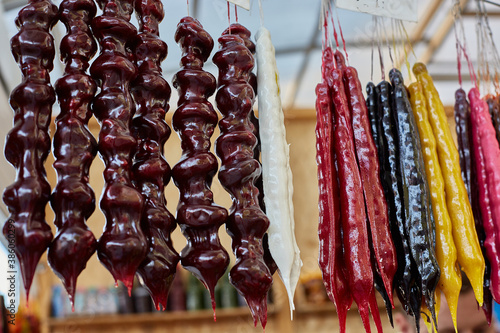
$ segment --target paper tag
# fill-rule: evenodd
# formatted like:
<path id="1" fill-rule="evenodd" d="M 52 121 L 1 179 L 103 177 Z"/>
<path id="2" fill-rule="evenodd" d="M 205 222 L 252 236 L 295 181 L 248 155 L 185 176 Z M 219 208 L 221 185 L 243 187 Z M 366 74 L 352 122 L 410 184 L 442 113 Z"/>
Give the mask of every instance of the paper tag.
<path id="1" fill-rule="evenodd" d="M 336 0 L 336 7 L 366 13 L 374 15 L 416 22 L 418 21 L 418 13 L 417 6 L 418 0 L 342 0 Z"/>
<path id="2" fill-rule="evenodd" d="M 250 10 L 250 0 L 227 0 L 227 1 L 232 3 L 244 9 L 249 10 Z"/>

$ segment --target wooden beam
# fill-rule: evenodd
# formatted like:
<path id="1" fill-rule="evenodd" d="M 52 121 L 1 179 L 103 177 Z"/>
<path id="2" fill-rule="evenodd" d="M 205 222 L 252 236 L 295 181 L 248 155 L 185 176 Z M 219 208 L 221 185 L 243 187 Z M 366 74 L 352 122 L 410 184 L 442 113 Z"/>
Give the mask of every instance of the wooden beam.
<path id="1" fill-rule="evenodd" d="M 452 9 L 450 9 L 439 27 L 430 40 L 427 47 L 423 53 L 418 58 L 420 62 L 427 63 L 430 61 L 437 50 L 449 33 L 453 27 L 454 23 L 454 17 Z M 459 10 L 462 11 L 465 7 L 469 0 L 459 0 Z"/>
<path id="2" fill-rule="evenodd" d="M 488 17 L 492 17 L 496 18 L 500 17 L 500 11 L 488 11 L 487 13 Z M 475 18 L 477 14 L 475 13 L 477 12 L 466 11 L 468 12 L 464 12 L 460 15 L 462 15 L 462 17 L 469 17 L 467 18 L 473 17 Z"/>

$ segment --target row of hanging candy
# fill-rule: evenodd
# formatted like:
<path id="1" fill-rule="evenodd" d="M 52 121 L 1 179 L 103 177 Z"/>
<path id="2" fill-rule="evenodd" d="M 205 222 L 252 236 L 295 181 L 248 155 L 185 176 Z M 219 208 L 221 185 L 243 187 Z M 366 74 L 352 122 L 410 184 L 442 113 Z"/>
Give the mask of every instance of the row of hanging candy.
<path id="1" fill-rule="evenodd" d="M 371 291 L 367 282 L 363 297 L 356 296 L 361 287 L 355 274 L 364 273 L 363 278 L 374 282 L 374 286 L 382 294 L 391 322 L 392 292 L 394 288 L 406 312 L 414 317 L 418 329 L 420 314 L 424 312 L 429 331 L 436 323 L 441 291 L 446 296 L 455 326 L 458 297 L 461 287 L 460 267 L 470 280 L 478 302 L 485 311 L 488 321 L 491 321 L 492 296 L 498 302 L 498 245 L 499 218 L 494 215 L 499 197 L 495 191 L 500 185 L 500 153 L 492 124 L 498 116 L 498 109 L 492 108 L 492 116 L 475 119 L 486 122 L 477 127 L 485 131 L 483 143 L 489 157 L 482 162 L 485 178 L 482 183 L 489 196 L 483 195 L 482 207 L 488 201 L 492 211 L 488 226 L 478 220 L 479 209 L 474 209 L 474 190 L 470 191 L 470 171 L 465 171 L 467 166 L 478 165 L 470 160 L 475 155 L 463 144 L 474 139 L 473 130 L 463 134 L 465 124 L 457 118 L 458 150 L 454 144 L 443 105 L 425 65 L 418 63 L 412 68 L 417 81 L 405 88 L 401 73 L 395 68 L 390 71 L 391 82 L 385 81 L 382 62 L 382 82 L 375 86 L 372 82 L 367 85 L 366 108 L 356 106 L 356 98 L 364 100 L 358 91 L 359 83 L 353 84 L 353 77 L 344 65 L 341 54 L 324 45 L 323 58 L 323 82 L 318 85 L 317 116 L 318 177 L 320 188 L 320 264 L 328 294 L 337 307 L 340 321 L 341 331 L 345 331 L 345 312 L 355 298 L 366 329 L 370 331 L 366 306 Z M 480 114 L 480 104 L 487 111 L 487 105 L 480 100 L 478 90 L 474 87 L 469 94 L 473 113 Z M 380 241 L 378 230 L 389 225 L 392 242 Z M 467 110 L 466 106 L 458 107 L 466 94 L 460 90 L 457 94 L 457 109 L 463 114 Z M 358 207 L 357 216 L 353 207 L 364 200 L 368 219 L 361 213 L 364 207 Z M 354 257 L 365 259 L 357 269 L 352 267 Z M 381 192 L 382 203 L 373 200 L 373 191 Z M 380 331 L 378 315 L 372 307 L 372 314 Z M 386 214 L 369 215 L 374 207 Z M 367 170 L 378 173 L 378 179 L 372 178 Z M 349 232 L 353 232 L 358 236 L 349 238 Z M 397 265 L 393 263 L 397 252 Z M 384 244 L 386 252 L 380 252 Z M 325 29 L 325 44 L 328 36 Z"/>
<path id="2" fill-rule="evenodd" d="M 98 2 L 104 13 L 95 18 L 96 6 L 92 0 L 64 0 L 58 9 L 48 0 L 32 1 L 20 11 L 17 21 L 20 31 L 12 40 L 12 52 L 23 70 L 23 83 L 12 92 L 11 104 L 16 114 L 13 130 L 9 131 L 5 152 L 7 159 L 20 171 L 15 183 L 6 189 L 3 197 L 12 215 L 3 230 L 7 238 L 12 238 L 28 296 L 37 261 L 47 248 L 49 264 L 62 280 L 72 301 L 78 276 L 96 249 L 99 258 L 116 280 L 122 281 L 130 291 L 136 271 L 159 308 L 164 307 L 178 260 L 202 281 L 213 297 L 213 289 L 229 265 L 229 257 L 218 238 L 218 228 L 225 223 L 232 239 L 237 261 L 230 274 L 231 282 L 246 299 L 256 323 L 259 319 L 264 327 L 267 319 L 267 296 L 277 264 L 288 291 L 291 306 L 301 264 L 294 236 L 291 177 L 279 94 L 277 70 L 269 32 L 263 26 L 257 35 L 261 113 L 265 122 L 262 128 L 262 158 L 265 163 L 263 178 L 266 204 L 273 209 L 270 222 L 261 209 L 263 189 L 256 190 L 255 183 L 260 174 L 258 136 L 258 121 L 252 110 L 257 80 L 253 73 L 255 45 L 250 41 L 250 32 L 239 24 L 232 24 L 219 39 L 221 48 L 214 56 L 214 62 L 219 68 L 218 87 L 214 76 L 201 69 L 214 47 L 213 40 L 198 21 L 188 16 L 179 22 L 175 38 L 182 48 L 181 70 L 174 76 L 173 83 L 179 92 L 178 108 L 173 116 L 173 127 L 180 134 L 183 156 L 171 171 L 163 155 L 163 146 L 171 131 L 164 119 L 169 107 L 170 87 L 161 74 L 161 63 L 167 55 L 167 46 L 159 37 L 159 25 L 164 15 L 161 1 L 106 0 Z M 89 184 L 89 168 L 98 150 L 107 166 L 104 172 L 105 186 L 100 204 L 107 221 L 102 237 L 97 241 L 85 223 L 95 209 L 95 196 Z M 222 162 L 218 178 L 234 199 L 230 212 L 214 203 L 210 185 L 219 165 L 210 150 L 210 138 L 218 121 L 217 113 L 207 99 L 217 90 L 216 101 L 223 118 L 219 123 L 221 134 L 217 141 L 216 151 Z M 48 130 L 56 92 L 61 106 L 54 141 L 55 168 L 58 173 L 58 183 L 51 196 L 43 165 L 50 149 Z M 49 30 L 59 19 L 66 25 L 68 32 L 61 42 L 61 56 L 66 65 L 65 72 L 52 89 L 49 76 L 55 51 L 54 42 Z M 164 190 L 171 176 L 181 193 L 176 220 L 167 210 Z M 170 235 L 177 222 L 189 242 L 179 256 L 172 245 Z M 58 232 L 54 240 L 49 226 L 44 220 L 46 203 L 50 200 L 55 213 Z M 92 114 L 102 123 L 98 144 L 86 126 Z M 274 241 L 269 252 L 263 243 L 263 237 L 270 225 L 269 235 Z M 140 26 L 138 31 L 129 21 L 135 8 Z M 99 41 L 101 52 L 86 74 L 90 61 L 98 49 L 94 37 Z M 98 85 L 102 90 L 95 96 Z"/>

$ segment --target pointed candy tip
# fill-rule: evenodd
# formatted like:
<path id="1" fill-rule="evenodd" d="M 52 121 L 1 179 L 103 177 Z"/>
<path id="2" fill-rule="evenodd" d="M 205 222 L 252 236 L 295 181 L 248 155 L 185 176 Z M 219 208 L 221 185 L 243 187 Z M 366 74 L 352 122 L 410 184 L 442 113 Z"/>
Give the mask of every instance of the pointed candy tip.
<path id="1" fill-rule="evenodd" d="M 266 296 L 259 298 L 250 296 L 246 296 L 245 299 L 252 314 L 253 319 L 255 328 L 257 325 L 257 323 L 259 320 L 264 330 L 267 323 L 267 301 Z"/>
<path id="2" fill-rule="evenodd" d="M 371 333 L 371 330 L 369 316 L 369 306 L 367 302 L 363 302 L 365 303 L 358 304 L 358 311 L 362 320 L 363 325 L 366 333 Z"/>
<path id="3" fill-rule="evenodd" d="M 131 297 L 132 293 L 133 285 L 133 281 L 134 277 L 133 274 L 130 278 L 130 276 L 119 279 L 116 279 L 121 281 L 127 289 L 129 297 Z M 118 283 L 116 280 L 116 285 L 117 287 Z"/>
<path id="4" fill-rule="evenodd" d="M 154 305 L 157 311 L 163 311 L 166 309 L 166 305 L 167 301 L 165 297 L 152 297 Z"/>
<path id="5" fill-rule="evenodd" d="M 376 325 L 377 331 L 379 333 L 383 333 L 382 325 L 379 310 L 378 312 L 378 307 L 375 295 L 375 293 L 372 293 L 372 295 L 369 300 L 370 312 L 371 310 L 372 317 Z M 392 317 L 392 313 L 391 316 L 389 317 Z"/>
<path id="6" fill-rule="evenodd" d="M 216 303 L 215 298 L 214 287 L 212 286 L 208 287 L 207 285 L 207 288 L 209 291 L 211 299 L 211 303 L 213 312 L 213 317 L 215 323 L 216 321 Z"/>
<path id="7" fill-rule="evenodd" d="M 346 324 L 347 310 L 343 308 L 337 307 L 337 314 L 339 322 L 339 329 L 340 333 L 345 333 L 346 331 Z"/>
<path id="8" fill-rule="evenodd" d="M 75 312 L 74 299 L 74 293 L 72 294 L 68 294 L 70 303 L 71 304 L 72 312 Z"/>

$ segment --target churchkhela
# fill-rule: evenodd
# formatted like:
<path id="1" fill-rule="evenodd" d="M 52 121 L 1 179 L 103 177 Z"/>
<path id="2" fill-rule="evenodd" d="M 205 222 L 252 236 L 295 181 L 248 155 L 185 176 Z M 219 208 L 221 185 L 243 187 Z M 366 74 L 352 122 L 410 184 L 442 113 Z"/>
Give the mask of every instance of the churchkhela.
<path id="1" fill-rule="evenodd" d="M 5 158 L 16 168 L 17 174 L 15 182 L 6 188 L 3 194 L 3 200 L 7 207 L 10 215 L 3 228 L 3 234 L 9 242 L 14 244 L 14 250 L 18 258 L 27 299 L 28 298 L 36 267 L 41 257 L 53 239 L 51 228 L 45 221 L 45 208 L 52 192 L 46 177 L 44 163 L 50 151 L 51 142 L 48 130 L 51 119 L 52 106 L 56 98 L 54 90 L 50 84 L 49 72 L 53 69 L 53 61 L 55 54 L 54 39 L 49 30 L 56 24 L 58 17 L 58 8 L 49 0 L 30 0 L 28 4 L 22 8 L 15 21 L 19 31 L 11 40 L 11 51 L 22 72 L 22 82 L 11 92 L 10 103 L 14 113 L 14 125 L 7 135 L 5 147 Z"/>
<path id="2" fill-rule="evenodd" d="M 87 127 L 88 122 L 92 115 L 90 105 L 97 89 L 96 83 L 86 72 L 89 66 L 89 61 L 97 51 L 97 46 L 90 29 L 90 24 L 96 13 L 96 6 L 92 0 L 63 0 L 59 9 L 59 20 L 65 24 L 68 32 L 60 43 L 61 57 L 66 65 L 64 76 L 57 81 L 55 85 L 61 111 L 56 119 L 57 127 L 54 136 L 54 167 L 57 171 L 58 181 L 51 198 L 51 204 L 55 214 L 55 222 L 58 232 L 48 251 L 48 261 L 53 270 L 61 279 L 67 291 L 73 306 L 77 278 L 86 266 L 87 262 L 96 250 L 97 242 L 92 232 L 85 223 L 95 209 L 95 195 L 89 184 L 89 168 L 97 152 L 97 143 Z"/>
<path id="3" fill-rule="evenodd" d="M 258 195 L 258 190 L 255 186 L 255 181 L 261 172 L 260 164 L 254 157 L 254 150 L 257 140 L 250 117 L 254 100 L 254 91 L 249 82 L 249 75 L 254 65 L 254 59 L 250 50 L 246 47 L 242 38 L 235 34 L 231 34 L 232 26 L 224 31 L 219 39 L 220 49 L 213 57 L 213 61 L 219 69 L 218 84 L 218 90 L 216 96 L 216 104 L 223 117 L 219 123 L 221 134 L 216 141 L 216 151 L 222 163 L 218 176 L 220 183 L 231 195 L 233 202 L 226 225 L 227 230 L 233 241 L 232 246 L 236 256 L 236 262 L 229 274 L 231 283 L 245 299 L 252 313 L 255 326 L 259 320 L 264 328 L 267 321 L 267 295 L 272 283 L 272 276 L 264 260 L 264 252 L 262 239 L 269 226 L 269 220 L 259 206 Z"/>
<path id="4" fill-rule="evenodd" d="M 210 189 L 213 178 L 218 168 L 217 158 L 210 152 L 210 139 L 218 120 L 217 114 L 208 99 L 216 91 L 216 78 L 211 74 L 203 70 L 203 64 L 209 57 L 214 45 L 213 39 L 197 20 L 191 17 L 184 17 L 178 25 L 174 40 L 179 43 L 183 53 L 181 61 L 182 69 L 175 74 L 173 82 L 179 93 L 178 107 L 173 116 L 173 127 L 179 134 L 183 151 L 181 159 L 173 168 L 173 179 L 180 192 L 180 199 L 177 210 L 177 221 L 183 233 L 187 239 L 187 244 L 181 253 L 181 265 L 196 276 L 210 292 L 215 319 L 215 303 L 214 290 L 218 280 L 223 276 L 229 264 L 229 255 L 220 243 L 218 232 L 220 226 L 226 223 L 228 215 L 227 210 L 213 203 L 213 194 Z"/>
<path id="5" fill-rule="evenodd" d="M 483 305 L 483 284 L 485 264 L 476 232 L 472 212 L 467 193 L 461 174 L 458 151 L 453 141 L 442 103 L 424 64 L 418 63 L 414 65 L 413 70 L 418 82 L 422 85 L 427 107 L 429 112 L 429 120 L 436 140 L 439 161 L 443 174 L 447 204 L 451 219 L 454 242 L 458 252 L 458 262 L 471 282 L 478 304 Z"/>
<path id="6" fill-rule="evenodd" d="M 318 180 L 319 198 L 318 202 L 319 216 L 318 234 L 319 238 L 319 264 L 323 277 L 323 282 L 329 299 L 335 304 L 339 320 L 340 332 L 345 332 L 347 312 L 352 305 L 352 296 L 348 284 L 347 275 L 343 254 L 343 245 L 341 229 L 340 200 L 337 171 L 333 151 L 333 130 L 334 126 L 332 93 L 333 85 L 332 74 L 334 70 L 333 50 L 329 47 L 323 50 L 322 57 L 322 81 L 316 87 L 316 114 L 317 120 L 315 132 L 316 136 L 316 159 L 318 170 Z"/>
<path id="7" fill-rule="evenodd" d="M 167 56 L 167 45 L 159 37 L 159 24 L 164 17 L 163 4 L 157 0 L 139 0 L 134 2 L 138 19 L 140 32 L 132 47 L 135 63 L 138 69 L 138 74 L 131 84 L 131 91 L 136 107 L 136 111 L 131 124 L 131 131 L 137 142 L 137 146 L 133 160 L 132 173 L 132 181 L 137 190 L 142 193 L 144 200 L 144 208 L 141 219 L 141 226 L 147 238 L 148 244 L 147 255 L 138 267 L 137 274 L 143 285 L 149 292 L 157 309 L 167 309 L 167 297 L 176 273 L 176 267 L 179 260 L 179 255 L 173 247 L 171 239 L 171 234 L 176 227 L 175 219 L 171 213 L 167 210 L 164 190 L 170 179 L 171 170 L 163 155 L 163 147 L 169 136 L 171 131 L 165 120 L 165 115 L 169 108 L 168 102 L 171 92 L 170 87 L 161 72 L 161 63 Z"/>
<path id="8" fill-rule="evenodd" d="M 431 313 L 433 323 L 436 323 L 435 303 L 434 294 L 440 275 L 440 270 L 435 255 L 435 245 L 434 225 L 427 179 L 421 149 L 420 137 L 408 96 L 406 88 L 403 84 L 403 78 L 401 72 L 393 68 L 390 72 L 390 77 L 393 89 L 392 98 L 392 108 L 395 113 L 395 122 L 398 133 L 399 162 L 403 188 L 403 201 L 406 231 L 412 256 L 417 268 L 418 274 L 414 282 L 410 296 L 410 303 L 413 308 L 413 314 L 418 325 L 417 319 L 420 313 L 420 307 L 423 301 Z"/>
<path id="9" fill-rule="evenodd" d="M 291 313 L 293 317 L 294 304 L 293 300 L 302 264 L 300 257 L 300 251 L 296 242 L 294 230 L 295 226 L 293 204 L 292 200 L 293 190 L 292 175 L 289 162 L 289 147 L 286 141 L 286 134 L 279 90 L 279 79 L 270 32 L 262 26 L 256 36 L 259 106 L 259 121 L 262 157 L 262 171 L 264 199 L 270 224 L 268 231 L 269 243 L 269 250 L 279 270 L 279 274 L 287 290 Z"/>
<path id="10" fill-rule="evenodd" d="M 479 202 L 478 176 L 474 151 L 473 146 L 473 139 L 470 104 L 467 100 L 467 93 L 460 87 L 455 93 L 455 104 L 454 109 L 459 157 L 463 180 L 466 187 L 474 218 L 476 231 L 485 262 L 485 270 L 483 286 L 483 310 L 489 323 L 491 323 L 493 299 L 491 289 L 491 265 L 485 245 L 486 236 L 483 219 Z"/>
<path id="11" fill-rule="evenodd" d="M 104 177 L 105 185 L 100 204 L 106 218 L 104 231 L 98 242 L 98 258 L 111 273 L 116 281 L 121 280 L 131 293 L 135 273 L 147 254 L 148 242 L 140 225 L 144 204 L 144 199 L 141 193 L 133 186 L 131 178 L 133 152 L 137 149 L 137 141 L 131 133 L 130 124 L 135 111 L 135 106 L 130 91 L 130 83 L 137 75 L 137 68 L 131 60 L 128 43 L 135 40 L 138 30 L 129 22 L 133 9 L 133 0 L 102 0 L 97 2 L 104 13 L 92 21 L 92 30 L 100 45 L 100 54 L 89 69 L 92 77 L 98 84 L 102 91 L 93 99 L 92 109 L 101 126 L 98 145 L 99 152 L 105 164 Z"/>
<path id="12" fill-rule="evenodd" d="M 413 315 L 413 310 L 410 303 L 412 290 L 412 284 L 415 277 L 418 273 L 416 270 L 415 263 L 411 257 L 411 252 L 409 246 L 408 236 L 405 229 L 403 203 L 403 187 L 399 165 L 398 157 L 399 155 L 397 129 L 394 123 L 394 118 L 395 114 L 391 105 L 392 85 L 387 81 L 383 80 L 376 87 L 373 93 L 377 95 L 377 112 L 374 118 L 375 124 L 371 125 L 380 133 L 378 137 L 378 154 L 380 166 L 380 176 L 387 202 L 388 212 L 391 223 L 391 234 L 397 254 L 398 267 L 394 277 L 394 288 L 403 307 L 409 315 Z"/>
<path id="13" fill-rule="evenodd" d="M 391 307 L 394 308 L 392 289 L 394 276 L 397 269 L 397 260 L 394 245 L 391 236 L 386 201 L 380 178 L 380 169 L 377 151 L 373 138 L 370 134 L 371 128 L 366 104 L 356 69 L 351 66 L 346 66 L 343 55 L 339 51 L 335 51 L 335 57 L 338 68 L 342 70 L 345 89 L 351 116 L 358 167 L 361 176 L 370 237 L 370 249 L 373 253 L 375 285 L 383 297 L 390 320 L 392 322 Z"/>
<path id="14" fill-rule="evenodd" d="M 496 302 L 500 302 L 500 241 L 500 230 L 499 209 L 498 205 L 500 190 L 500 182 L 498 169 L 499 157 L 499 148 L 494 129 L 488 111 L 488 105 L 480 98 L 478 88 L 472 88 L 468 95 L 471 107 L 472 138 L 478 187 L 478 195 L 483 225 L 486 236 L 484 242 L 486 253 L 491 265 L 491 273 L 490 277 L 491 281 L 490 288 L 493 298 Z"/>
<path id="15" fill-rule="evenodd" d="M 431 127 L 425 98 L 421 84 L 418 82 L 414 82 L 408 86 L 408 91 L 413 112 L 420 138 L 422 152 L 431 200 L 432 211 L 435 222 L 435 232 L 436 236 L 435 251 L 436 257 L 440 270 L 440 275 L 435 295 L 436 303 L 436 313 L 439 313 L 439 308 L 441 292 L 444 292 L 454 326 L 456 327 L 457 305 L 462 282 L 461 276 L 457 260 L 457 251 L 453 240 L 452 229 L 452 225 L 447 206 L 444 187 L 444 182 L 438 157 L 436 140 Z"/>

